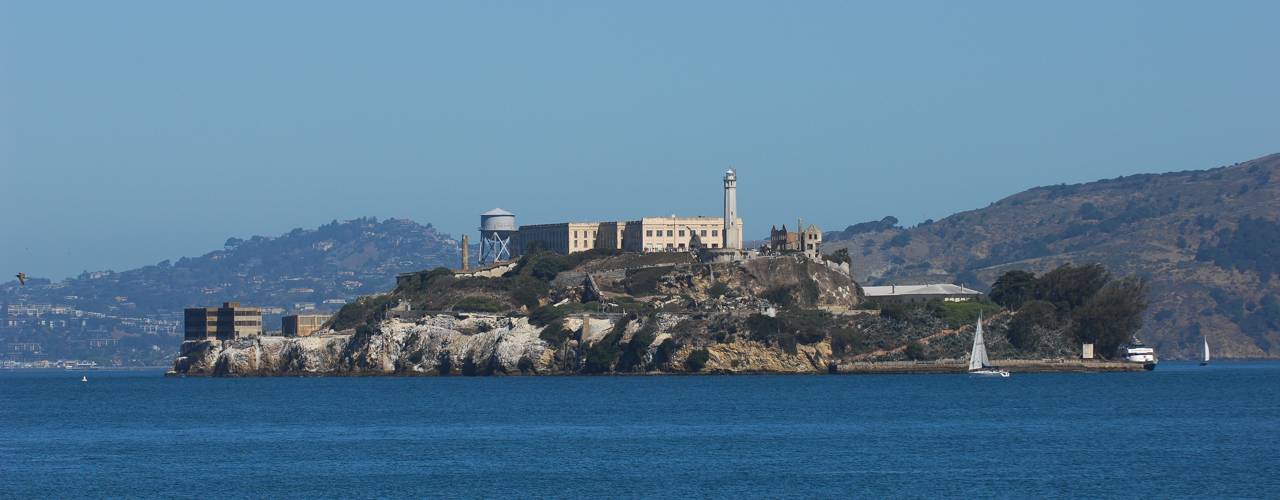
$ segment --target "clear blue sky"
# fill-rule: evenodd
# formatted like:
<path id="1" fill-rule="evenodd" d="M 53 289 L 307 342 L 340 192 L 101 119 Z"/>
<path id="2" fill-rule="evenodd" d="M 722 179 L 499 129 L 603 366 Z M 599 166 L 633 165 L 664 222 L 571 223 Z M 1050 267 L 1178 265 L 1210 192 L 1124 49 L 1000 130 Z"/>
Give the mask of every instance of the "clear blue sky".
<path id="1" fill-rule="evenodd" d="M 720 176 L 729 167 L 740 169 L 740 209 L 749 238 L 765 237 L 770 226 L 801 218 L 830 230 L 892 214 L 907 224 L 979 207 L 1032 186 L 1082 182 L 1136 173 L 1210 168 L 1280 152 L 1280 2 L 959 2 L 913 3 L 405 2 L 4 2 L 0 14 L 0 277 L 19 272 L 58 280 L 83 270 L 126 269 L 215 250 L 230 236 L 270 235 L 360 216 L 412 218 L 458 236 L 477 227 L 479 214 L 498 205 L 517 214 L 519 223 L 629 219 L 667 214 L 716 216 L 722 210 Z"/>

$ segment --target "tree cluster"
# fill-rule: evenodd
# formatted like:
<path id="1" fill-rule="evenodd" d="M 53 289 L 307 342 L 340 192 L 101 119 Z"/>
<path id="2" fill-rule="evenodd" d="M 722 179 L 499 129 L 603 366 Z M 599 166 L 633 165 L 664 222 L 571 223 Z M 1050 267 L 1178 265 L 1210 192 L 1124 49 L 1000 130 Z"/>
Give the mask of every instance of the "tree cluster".
<path id="1" fill-rule="evenodd" d="M 993 285 L 989 296 L 992 300 L 1017 313 L 1009 325 L 1009 340 L 1015 347 L 1024 348 L 1034 345 L 1038 340 L 1038 330 L 1061 329 L 1075 341 L 1094 344 L 1096 351 L 1107 357 L 1122 344 L 1126 343 L 1141 326 L 1141 316 L 1152 302 L 1148 299 L 1149 286 L 1145 279 L 1134 277 L 1115 278 L 1103 265 L 1093 263 L 1077 266 L 1065 264 L 1038 277 L 1029 272 L 1018 270 L 1009 271 L 1000 276 Z"/>
<path id="2" fill-rule="evenodd" d="M 834 235 L 835 237 L 829 239 L 836 240 L 848 239 L 858 234 L 878 232 L 896 228 L 899 221 L 896 217 L 891 216 L 887 216 L 879 221 L 872 221 L 860 223 L 848 226 L 846 229 Z"/>

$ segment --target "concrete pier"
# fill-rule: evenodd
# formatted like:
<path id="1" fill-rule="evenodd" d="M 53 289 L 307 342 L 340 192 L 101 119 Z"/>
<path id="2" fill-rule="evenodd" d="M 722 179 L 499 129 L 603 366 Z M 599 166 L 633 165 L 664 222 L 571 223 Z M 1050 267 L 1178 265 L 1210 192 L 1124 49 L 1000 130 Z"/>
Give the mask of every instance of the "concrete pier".
<path id="1" fill-rule="evenodd" d="M 1115 372 L 1140 372 L 1145 370 L 1142 364 L 1113 361 L 1089 360 L 1059 360 L 992 360 L 992 364 L 1006 369 L 1011 373 L 1092 373 Z M 968 372 L 967 362 L 948 360 L 946 361 L 908 361 L 858 362 L 835 365 L 833 373 L 842 374 L 963 374 Z"/>

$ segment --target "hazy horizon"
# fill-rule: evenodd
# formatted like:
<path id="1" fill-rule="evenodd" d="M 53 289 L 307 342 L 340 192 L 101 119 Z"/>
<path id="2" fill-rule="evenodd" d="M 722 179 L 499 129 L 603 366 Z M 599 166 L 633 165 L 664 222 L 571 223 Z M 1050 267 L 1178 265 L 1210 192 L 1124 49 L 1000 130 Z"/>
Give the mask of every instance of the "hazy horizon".
<path id="1" fill-rule="evenodd" d="M 1273 121 L 1279 109 L 1280 43 L 1269 33 L 1280 4 L 1075 3 L 1070 5 L 921 3 L 853 5 L 843 3 L 449 4 L 220 3 L 204 4 L 6 2 L 0 5 L 0 180 L 4 185 L 1 258 L 8 276 L 20 272 L 57 281 L 85 270 L 122 270 L 217 250 L 228 237 L 270 236 L 361 216 L 409 218 L 457 237 L 475 233 L 480 213 L 497 206 L 515 213 L 520 224 L 721 213 L 720 178 L 729 167 L 740 171 L 739 202 L 748 240 L 766 237 L 768 228 L 805 219 L 828 231 L 893 214 L 905 225 L 971 210 L 1031 187 L 1228 165 L 1280 152 Z"/>

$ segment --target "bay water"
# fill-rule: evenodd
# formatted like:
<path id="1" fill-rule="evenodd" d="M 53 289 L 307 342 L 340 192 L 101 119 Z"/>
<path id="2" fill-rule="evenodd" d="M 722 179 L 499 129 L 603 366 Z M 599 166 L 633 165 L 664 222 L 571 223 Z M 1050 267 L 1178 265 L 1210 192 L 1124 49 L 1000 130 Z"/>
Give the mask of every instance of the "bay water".
<path id="1" fill-rule="evenodd" d="M 373 498 L 448 497 L 665 498 L 710 497 L 1095 498 L 1148 497 L 1259 498 L 1280 496 L 1280 363 L 1218 363 L 1203 368 L 1193 363 L 1161 363 L 1155 372 L 1106 374 L 1015 374 L 1008 379 L 945 375 L 690 376 L 209 379 L 164 377 L 158 372 L 0 372 L 0 496 L 7 498 Z"/>

